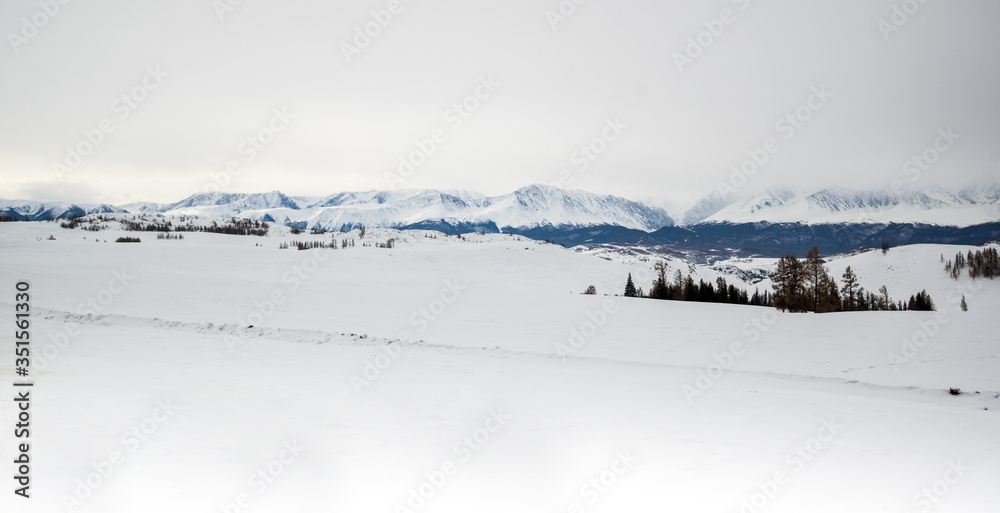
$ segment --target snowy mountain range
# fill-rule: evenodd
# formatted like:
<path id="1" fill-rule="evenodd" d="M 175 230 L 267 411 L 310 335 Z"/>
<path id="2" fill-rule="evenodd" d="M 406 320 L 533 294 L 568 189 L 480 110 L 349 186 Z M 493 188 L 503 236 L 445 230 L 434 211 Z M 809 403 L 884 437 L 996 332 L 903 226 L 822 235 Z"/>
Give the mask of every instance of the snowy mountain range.
<path id="1" fill-rule="evenodd" d="M 120 212 L 202 216 L 216 218 L 240 217 L 306 228 L 341 230 L 362 226 L 376 228 L 401 228 L 424 224 L 442 223 L 447 225 L 492 228 L 510 227 L 525 228 L 551 227 L 615 226 L 650 232 L 675 223 L 663 209 L 614 196 L 566 190 L 544 185 L 532 185 L 504 195 L 492 196 L 466 191 L 416 190 L 345 192 L 323 197 L 290 197 L 278 191 L 252 194 L 224 193 L 199 193 L 172 204 L 134 203 L 120 206 L 6 201 L 0 202 L 0 213 L 24 220 L 42 220 L 77 216 L 91 213 Z"/>
<path id="2" fill-rule="evenodd" d="M 0 215 L 12 217 L 17 220 L 36 221 L 84 216 L 88 214 L 99 214 L 128 212 L 125 208 L 104 204 L 78 204 L 63 202 L 47 202 L 0 199 Z"/>
<path id="3" fill-rule="evenodd" d="M 875 191 L 858 191 L 840 188 L 830 188 L 812 192 L 786 188 L 774 188 L 759 194 L 725 201 L 718 195 L 707 196 L 686 213 L 682 225 L 693 225 L 704 222 L 721 223 L 803 223 L 807 224 L 880 223 L 918 223 L 964 227 L 1000 220 L 1000 185 L 968 187 L 953 193 L 935 185 L 922 190 L 909 192 Z"/>
<path id="4" fill-rule="evenodd" d="M 1000 186 L 968 187 L 953 193 L 937 186 L 914 192 L 869 191 L 829 188 L 816 191 L 776 188 L 746 197 L 726 199 L 714 194 L 705 198 L 683 213 L 679 224 L 662 208 L 619 197 L 533 184 L 505 195 L 491 196 L 469 191 L 418 189 L 387 191 L 343 192 L 325 196 L 289 196 L 277 191 L 265 193 L 199 193 L 172 204 L 142 202 L 118 205 L 0 200 L 0 214 L 19 220 L 44 220 L 102 213 L 157 214 L 219 218 L 242 217 L 296 228 L 347 231 L 358 227 L 438 230 L 448 233 L 477 231 L 514 233 L 571 245 L 596 243 L 664 244 L 707 251 L 722 249 L 743 253 L 783 255 L 785 251 L 799 252 L 818 242 L 830 249 L 847 250 L 888 241 L 893 244 L 934 243 L 975 244 L 1000 237 Z"/>

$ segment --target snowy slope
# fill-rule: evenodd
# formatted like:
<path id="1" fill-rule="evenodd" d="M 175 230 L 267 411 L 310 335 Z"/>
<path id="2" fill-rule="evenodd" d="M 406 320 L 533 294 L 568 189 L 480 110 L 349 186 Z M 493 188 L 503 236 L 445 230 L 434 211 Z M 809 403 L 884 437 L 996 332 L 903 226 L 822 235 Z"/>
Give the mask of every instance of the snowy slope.
<path id="1" fill-rule="evenodd" d="M 712 222 L 750 223 L 764 221 L 776 223 L 922 223 L 942 225 L 967 226 L 1000 220 L 1000 186 L 970 187 L 954 193 L 935 186 L 914 192 L 894 193 L 890 191 L 858 191 L 840 188 L 832 188 L 811 192 L 788 188 L 775 188 L 762 193 L 725 202 L 716 195 L 702 200 L 685 218 L 685 223 Z"/>
<path id="2" fill-rule="evenodd" d="M 181 201 L 165 206 L 164 211 L 170 213 L 180 215 L 197 215 L 215 218 L 224 218 L 237 216 L 244 211 L 248 211 L 268 209 L 298 209 L 299 207 L 295 201 L 278 191 L 273 191 L 268 193 L 244 194 L 220 193 L 222 192 L 195 194 Z"/>
<path id="3" fill-rule="evenodd" d="M 137 213 L 157 213 L 214 218 L 240 217 L 329 230 L 349 229 L 356 226 L 395 228 L 432 223 L 526 229 L 545 227 L 564 229 L 599 226 L 614 226 L 649 232 L 676 225 L 674 219 L 662 208 L 614 196 L 562 189 L 545 185 L 531 185 L 505 195 L 487 196 L 473 191 L 417 189 L 386 191 L 343 192 L 325 196 L 289 197 L 278 191 L 250 194 L 217 192 L 196 194 L 172 204 L 137 202 L 120 206 L 0 200 L 0 212 L 22 219 L 41 220 L 93 213 L 126 212 Z M 715 194 L 705 197 L 688 210 L 677 214 L 683 225 L 695 227 L 701 223 L 755 223 L 759 222 L 821 224 L 919 223 L 963 227 L 1000 220 L 1000 185 L 972 186 L 952 193 L 935 185 L 916 192 L 860 191 L 838 188 L 809 191 L 780 187 L 747 197 L 722 198 Z"/>
<path id="4" fill-rule="evenodd" d="M 132 202 L 134 203 L 123 204 L 119 207 L 127 212 L 132 213 L 153 214 L 165 211 L 167 206 L 168 205 L 152 202 Z"/>
<path id="5" fill-rule="evenodd" d="M 190 233 L 182 240 L 146 239 L 140 244 L 105 243 L 122 233 L 61 230 L 49 224 L 0 224 L 0 280 L 32 279 L 35 343 L 52 349 L 39 373 L 34 452 L 36 496 L 29 502 L 3 493 L 0 508 L 28 513 L 64 510 L 66 499 L 116 450 L 125 458 L 74 511 L 223 511 L 244 496 L 252 503 L 240 511 L 398 511 L 420 486 L 431 491 L 414 512 L 591 511 L 740 511 L 744 500 L 762 501 L 767 512 L 922 511 L 915 498 L 957 463 L 969 469 L 933 506 L 934 513 L 990 513 L 998 502 L 1000 358 L 995 313 L 1000 307 L 1000 282 L 986 282 L 969 298 L 970 312 L 952 315 L 902 366 L 886 358 L 942 313 L 780 314 L 771 309 L 645 300 L 600 295 L 620 291 L 627 272 L 640 279 L 653 261 L 615 262 L 508 235 L 441 237 L 430 232 L 371 230 L 350 249 L 317 251 L 277 250 L 281 240 L 329 240 L 330 236 L 290 235 L 279 226 L 266 238 Z M 970 283 L 948 279 L 938 259 L 956 248 L 925 246 L 836 258 L 829 266 L 853 265 L 868 288 L 883 281 L 895 295 L 926 287 L 942 305 L 941 292 Z M 724 372 L 714 370 L 736 342 L 743 348 Z M 715 376 L 698 396 L 685 394 L 710 372 Z M 136 425 L 149 427 L 140 443 L 123 435 Z M 360 245 L 398 237 L 393 250 Z M 14 403 L 3 401 L 0 417 L 12 419 Z M 777 471 L 788 477 L 766 496 Z M 357 392 L 353 379 L 367 375 L 372 380 Z M 11 359 L 5 359 L 0 371 L 9 383 Z M 950 397 L 947 387 L 960 387 L 970 394 Z M 0 442 L 12 448 L 12 434 L 6 431 Z M 599 296 L 579 294 L 593 283 Z M 165 418 L 157 400 L 173 406 Z M 303 447 L 293 458 L 288 445 Z"/>
<path id="6" fill-rule="evenodd" d="M 387 191 L 345 192 L 321 198 L 309 204 L 300 205 L 279 193 L 272 193 L 268 200 L 249 201 L 247 195 L 199 194 L 168 207 L 166 213 L 218 217 L 239 216 L 261 220 L 272 220 L 280 224 L 302 223 L 311 228 L 317 227 L 336 230 L 346 226 L 387 227 L 402 227 L 426 221 L 443 221 L 451 223 L 494 224 L 499 227 L 576 226 L 612 225 L 647 231 L 652 231 L 674 223 L 663 210 L 621 198 L 578 191 L 570 191 L 543 185 L 535 185 L 520 189 L 510 194 L 491 197 L 467 191 L 409 190 Z"/>
<path id="7" fill-rule="evenodd" d="M 122 208 L 104 204 L 76 204 L 65 202 L 43 202 L 20 200 L 0 200 L 0 215 L 8 215 L 20 220 L 35 221 L 43 221 L 47 220 L 82 216 L 88 214 L 120 213 L 126 211 Z"/>

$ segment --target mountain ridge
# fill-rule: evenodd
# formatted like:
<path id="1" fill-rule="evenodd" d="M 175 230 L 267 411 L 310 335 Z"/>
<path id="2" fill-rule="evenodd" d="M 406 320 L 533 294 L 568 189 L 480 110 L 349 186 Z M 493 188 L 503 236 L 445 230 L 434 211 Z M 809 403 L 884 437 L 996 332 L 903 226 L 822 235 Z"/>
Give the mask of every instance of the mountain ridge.
<path id="1" fill-rule="evenodd" d="M 376 190 L 355 192 L 341 192 L 325 196 L 293 198 L 278 191 L 263 193 L 197 193 L 174 203 L 135 202 L 119 207 L 104 206 L 108 212 L 146 213 L 201 216 L 221 218 L 242 217 L 307 228 L 338 229 L 362 226 L 396 228 L 431 221 L 442 221 L 473 226 L 492 224 L 505 227 L 528 228 L 548 226 L 619 226 L 651 232 L 676 223 L 663 209 L 617 196 L 562 189 L 545 185 L 530 185 L 505 195 L 489 196 L 470 191 L 446 191 L 431 189 Z M 67 202 L 0 201 L 0 214 L 8 214 L 20 220 L 45 220 L 72 217 L 99 212 Z"/>
<path id="2" fill-rule="evenodd" d="M 822 225 L 831 224 L 920 224 L 963 227 L 1000 221 L 1000 185 L 970 186 L 953 192 L 934 185 L 917 191 L 862 190 L 834 187 L 808 191 L 789 187 L 774 187 L 763 192 L 726 199 L 714 194 L 701 199 L 676 220 L 662 208 L 617 196 L 535 184 L 501 195 L 491 196 L 468 190 L 416 189 L 349 191 L 320 196 L 289 196 L 277 190 L 263 193 L 208 192 L 194 194 L 174 203 L 135 202 L 117 206 L 105 204 L 0 200 L 0 214 L 19 220 L 46 220 L 102 213 L 132 213 L 186 215 L 222 218 L 241 217 L 300 227 L 336 230 L 362 226 L 396 228 L 419 226 L 452 226 L 512 228 L 539 230 L 609 226 L 651 233 L 664 228 L 696 226 L 706 224 L 750 224 L 754 223 Z"/>
<path id="3" fill-rule="evenodd" d="M 762 192 L 726 200 L 715 194 L 704 197 L 685 213 L 682 226 L 710 223 L 750 223 L 757 222 L 818 224 L 919 223 L 965 227 L 1000 220 L 1000 184 L 980 186 L 968 186 L 956 191 L 949 191 L 935 185 L 917 190 L 858 190 L 841 187 L 830 187 L 811 191 L 786 187 L 774 187 Z"/>

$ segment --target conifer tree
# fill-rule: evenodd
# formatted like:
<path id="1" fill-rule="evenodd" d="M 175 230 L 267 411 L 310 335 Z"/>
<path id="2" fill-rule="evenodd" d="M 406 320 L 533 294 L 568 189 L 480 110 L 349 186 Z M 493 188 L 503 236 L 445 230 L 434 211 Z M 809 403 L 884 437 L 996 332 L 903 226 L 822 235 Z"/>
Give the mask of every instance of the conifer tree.
<path id="1" fill-rule="evenodd" d="M 821 275 L 820 281 L 817 287 L 817 293 L 818 301 L 816 305 L 815 312 L 820 313 L 835 312 L 841 309 L 839 290 L 835 280 L 827 273 L 824 267 L 824 271 Z"/>
<path id="2" fill-rule="evenodd" d="M 808 252 L 805 263 L 805 281 L 804 285 L 809 305 L 808 311 L 819 311 L 821 298 L 825 293 L 824 275 L 827 274 L 817 245 Z"/>
<path id="3" fill-rule="evenodd" d="M 787 311 L 803 311 L 804 283 L 804 269 L 802 264 L 794 255 L 790 254 L 779 260 L 776 274 L 772 279 L 774 291 L 772 300 L 775 308 Z"/>
<path id="4" fill-rule="evenodd" d="M 668 265 L 664 262 L 656 262 L 654 268 L 657 273 L 657 277 L 653 282 L 651 287 L 649 297 L 656 299 L 668 299 L 668 287 L 666 274 L 668 270 Z"/>
<path id="5" fill-rule="evenodd" d="M 887 288 L 884 284 L 879 290 L 879 310 L 884 310 L 882 311 L 890 310 L 892 302 L 888 292 Z"/>
<path id="6" fill-rule="evenodd" d="M 849 265 L 842 276 L 843 280 L 843 299 L 844 309 L 848 311 L 852 311 L 856 310 L 857 301 L 856 300 L 859 287 L 858 280 L 856 275 Z"/>
<path id="7" fill-rule="evenodd" d="M 627 281 L 625 288 L 624 295 L 626 297 L 637 297 L 637 290 L 635 286 L 630 273 L 629 273 Z"/>

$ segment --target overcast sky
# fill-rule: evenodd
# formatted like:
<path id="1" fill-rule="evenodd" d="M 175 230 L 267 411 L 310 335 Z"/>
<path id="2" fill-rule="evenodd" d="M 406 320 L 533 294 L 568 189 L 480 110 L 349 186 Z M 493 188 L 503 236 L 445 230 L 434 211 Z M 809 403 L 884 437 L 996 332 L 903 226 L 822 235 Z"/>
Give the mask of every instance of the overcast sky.
<path id="1" fill-rule="evenodd" d="M 748 179 L 743 192 L 772 186 L 878 188 L 900 179 L 915 187 L 1000 177 L 1000 3 L 993 0 L 930 1 L 913 11 L 916 0 L 690 0 L 562 0 L 371 0 L 343 2 L 288 0 L 71 1 L 49 16 L 35 0 L 12 0 L 0 4 L 0 30 L 5 35 L 0 54 L 0 197 L 85 202 L 174 201 L 201 190 L 259 192 L 277 189 L 291 195 L 322 195 L 339 191 L 396 188 L 470 189 L 497 195 L 531 183 L 561 183 L 570 188 L 688 204 L 730 181 L 731 170 L 773 137 L 768 161 Z M 906 160 L 932 146 L 950 126 L 953 135 L 918 180 L 903 171 Z M 808 120 L 777 126 L 778 120 L 796 112 Z M 399 174 L 400 156 L 417 164 Z M 369 23 L 370 42 L 355 37 Z M 90 154 L 77 160 L 66 147 Z M 581 145 L 594 148 L 589 157 L 579 153 Z"/>

